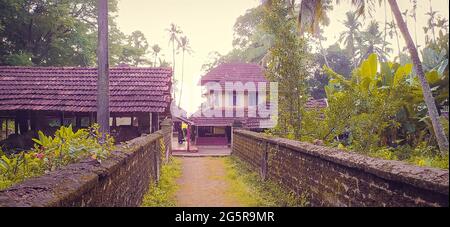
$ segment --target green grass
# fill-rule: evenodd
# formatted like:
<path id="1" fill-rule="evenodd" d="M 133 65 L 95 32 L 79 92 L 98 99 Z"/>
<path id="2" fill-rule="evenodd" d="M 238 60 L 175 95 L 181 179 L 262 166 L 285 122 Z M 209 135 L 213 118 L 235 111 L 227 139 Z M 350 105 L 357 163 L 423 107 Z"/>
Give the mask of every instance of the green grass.
<path id="1" fill-rule="evenodd" d="M 249 169 L 247 165 L 236 157 L 233 156 L 225 158 L 226 176 L 226 180 L 229 186 L 227 191 L 227 195 L 236 199 L 245 206 L 256 207 L 288 207 L 307 206 L 308 203 L 303 195 L 299 198 L 281 188 L 277 183 L 268 180 L 264 181 L 260 178 L 259 174 Z"/>
<path id="2" fill-rule="evenodd" d="M 141 206 L 146 207 L 171 207 L 176 206 L 175 192 L 179 189 L 176 181 L 181 175 L 181 163 L 179 159 L 173 157 L 168 164 L 164 164 L 161 169 L 160 178 L 159 184 L 151 183 L 148 192 L 144 196 Z"/>

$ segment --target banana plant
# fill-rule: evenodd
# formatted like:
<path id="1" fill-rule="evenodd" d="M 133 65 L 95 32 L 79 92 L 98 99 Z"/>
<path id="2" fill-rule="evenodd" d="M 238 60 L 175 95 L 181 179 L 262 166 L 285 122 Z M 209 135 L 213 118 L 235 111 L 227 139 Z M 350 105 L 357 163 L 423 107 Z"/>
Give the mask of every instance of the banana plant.
<path id="1" fill-rule="evenodd" d="M 333 118 L 341 117 L 347 119 L 340 121 L 346 124 L 347 131 L 356 126 L 352 125 L 352 119 L 360 119 L 356 122 L 363 123 L 362 118 L 372 118 L 371 121 L 379 120 L 378 124 L 380 127 L 374 126 L 378 132 L 380 140 L 390 138 L 390 143 L 395 143 L 399 142 L 408 143 L 418 143 L 417 138 L 424 139 L 429 135 L 433 133 L 429 119 L 427 119 L 427 111 L 419 81 L 414 75 L 412 64 L 407 64 L 401 65 L 397 63 L 389 62 L 379 62 L 376 55 L 372 54 L 367 60 L 363 61 L 359 67 L 354 70 L 350 79 L 346 79 L 325 66 L 324 69 L 326 73 L 330 77 L 330 81 L 328 85 L 325 89 L 330 105 L 337 112 Z M 433 68 L 439 69 L 427 72 L 426 77 L 436 95 L 436 101 L 445 101 L 448 97 L 448 90 L 442 89 L 444 85 L 446 77 L 440 74 L 440 70 L 446 67 L 445 62 Z M 351 107 L 334 107 L 333 102 L 340 103 L 346 103 L 352 105 Z M 353 107 L 354 111 L 349 112 L 344 109 Z M 341 113 L 348 113 L 349 117 Z M 343 101 L 343 99 L 348 99 L 348 101 Z"/>

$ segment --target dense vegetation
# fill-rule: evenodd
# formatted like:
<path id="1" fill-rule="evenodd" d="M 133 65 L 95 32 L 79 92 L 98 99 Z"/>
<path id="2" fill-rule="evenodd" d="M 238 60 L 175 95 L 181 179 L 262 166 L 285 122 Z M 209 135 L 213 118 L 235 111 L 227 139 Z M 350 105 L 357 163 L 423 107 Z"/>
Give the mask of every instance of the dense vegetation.
<path id="1" fill-rule="evenodd" d="M 97 32 L 97 0 L 40 0 L 36 1 L 20 0 L 0 0 L 0 65 L 41 66 L 96 66 Z M 146 38 L 142 32 L 138 31 L 133 32 L 128 36 L 119 30 L 115 21 L 117 14 L 117 0 L 109 0 L 109 50 L 110 66 L 125 64 L 136 66 L 141 65 L 157 65 L 157 59 L 160 49 L 158 45 L 150 47 Z M 168 65 L 164 60 L 159 59 L 159 64 Z M 150 52 L 154 57 L 154 61 L 149 56 Z"/>
<path id="2" fill-rule="evenodd" d="M 0 149 L 0 190 L 4 189 L 14 184 L 22 181 L 28 178 L 41 175 L 50 171 L 56 170 L 64 166 L 78 161 L 83 159 L 90 158 L 99 162 L 107 158 L 114 147 L 114 139 L 107 135 L 103 138 L 99 132 L 97 124 L 87 129 L 81 129 L 76 132 L 73 131 L 71 126 L 66 127 L 64 126 L 57 130 L 54 137 L 44 135 L 42 132 L 39 132 L 39 138 L 34 139 L 35 145 L 32 150 L 9 155 L 4 154 Z"/>
<path id="3" fill-rule="evenodd" d="M 375 20 L 369 20 L 364 13 L 364 1 L 358 1 L 363 5 L 358 5 L 357 10 L 348 12 L 343 23 L 346 29 L 340 35 L 336 43 L 328 48 L 323 47 L 321 29 L 329 23 L 327 12 L 333 9 L 334 1 L 301 1 L 307 4 L 318 4 L 321 10 L 312 23 L 298 24 L 298 17 L 303 15 L 302 8 L 294 1 L 271 0 L 253 9 L 248 10 L 246 14 L 238 18 L 235 25 L 234 49 L 226 55 L 214 54 L 212 61 L 204 65 L 205 71 L 219 63 L 237 60 L 262 64 L 266 69 L 266 78 L 279 83 L 279 111 L 278 126 L 269 133 L 292 139 L 322 143 L 326 145 L 354 151 L 381 158 L 408 161 L 413 164 L 448 168 L 448 149 L 439 149 L 436 135 L 424 96 L 424 88 L 411 57 L 402 52 L 407 49 L 400 46 L 400 35 L 399 27 L 393 16 L 391 21 L 386 16 L 384 25 Z M 448 106 L 448 52 L 448 21 L 430 7 L 428 27 L 424 28 L 425 46 L 420 47 L 424 74 L 431 89 L 432 97 L 439 114 Z M 326 109 L 309 110 L 305 108 L 305 101 L 309 98 L 327 98 L 329 105 Z M 404 19 L 412 18 L 417 25 L 417 1 L 412 1 L 411 10 L 403 14 Z M 443 127 L 448 138 L 449 118 L 442 115 L 437 117 Z M 419 34 L 416 27 L 414 35 L 416 41 Z"/>

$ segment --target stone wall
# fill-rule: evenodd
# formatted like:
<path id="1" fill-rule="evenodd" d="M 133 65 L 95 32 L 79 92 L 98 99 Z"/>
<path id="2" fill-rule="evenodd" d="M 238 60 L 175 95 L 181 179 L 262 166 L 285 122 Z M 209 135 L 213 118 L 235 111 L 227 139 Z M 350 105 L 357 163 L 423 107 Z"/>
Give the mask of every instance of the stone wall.
<path id="1" fill-rule="evenodd" d="M 171 124 L 169 120 L 162 123 L 162 130 L 150 135 L 142 136 L 132 140 L 118 148 L 112 153 L 111 157 L 101 163 L 95 161 L 89 160 L 69 165 L 61 169 L 36 178 L 32 178 L 10 188 L 0 192 L 0 206 L 8 206 L 12 207 L 21 206 L 57 207 L 86 206 L 92 207 L 103 206 L 118 206 L 123 207 L 140 206 L 143 196 L 149 188 L 149 184 L 158 180 L 159 176 L 159 171 L 161 163 L 164 158 L 161 147 L 170 148 L 170 140 Z M 164 142 L 165 146 L 161 146 L 161 142 Z"/>
<path id="2" fill-rule="evenodd" d="M 233 154 L 246 162 L 255 170 L 260 172 L 262 178 L 267 178 L 278 183 L 287 190 L 307 197 L 311 206 L 391 206 L 395 207 L 414 206 L 449 206 L 449 170 L 419 167 L 402 162 L 377 159 L 350 152 L 343 151 L 285 139 L 270 137 L 263 134 L 240 130 L 233 130 Z"/>

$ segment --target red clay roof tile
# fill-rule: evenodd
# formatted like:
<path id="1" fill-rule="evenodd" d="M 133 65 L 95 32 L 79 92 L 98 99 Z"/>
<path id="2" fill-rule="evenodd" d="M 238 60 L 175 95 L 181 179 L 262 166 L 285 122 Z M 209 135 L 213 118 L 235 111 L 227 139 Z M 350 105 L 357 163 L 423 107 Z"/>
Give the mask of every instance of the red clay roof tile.
<path id="1" fill-rule="evenodd" d="M 0 111 L 31 110 L 63 111 L 70 112 L 96 112 L 96 94 L 97 68 L 91 68 L 59 67 L 16 67 L 0 66 Z M 145 68 L 120 67 L 116 68 L 110 68 L 110 112 L 164 112 L 169 106 L 171 98 L 170 93 L 170 87 L 172 72 L 171 68 Z"/>

